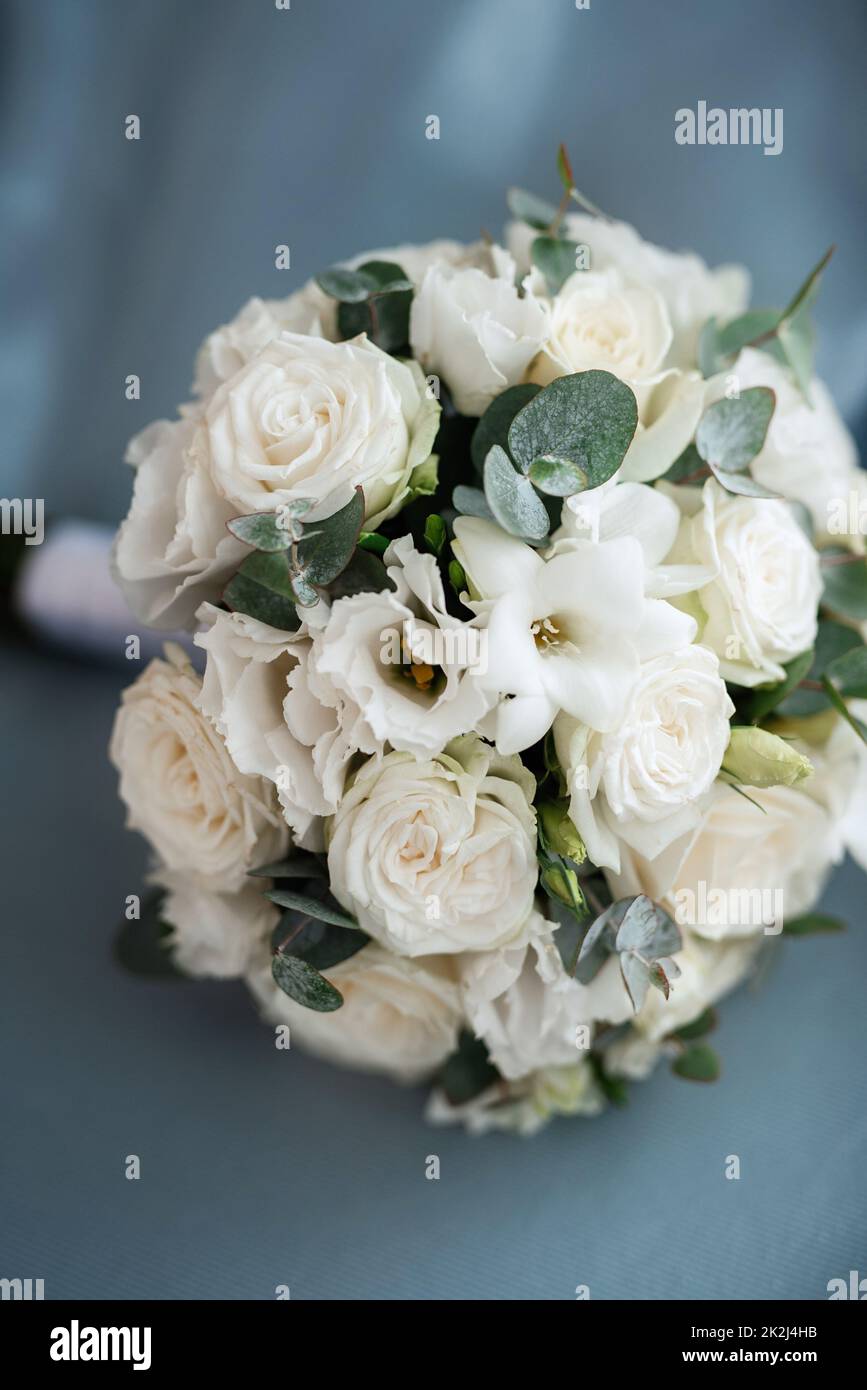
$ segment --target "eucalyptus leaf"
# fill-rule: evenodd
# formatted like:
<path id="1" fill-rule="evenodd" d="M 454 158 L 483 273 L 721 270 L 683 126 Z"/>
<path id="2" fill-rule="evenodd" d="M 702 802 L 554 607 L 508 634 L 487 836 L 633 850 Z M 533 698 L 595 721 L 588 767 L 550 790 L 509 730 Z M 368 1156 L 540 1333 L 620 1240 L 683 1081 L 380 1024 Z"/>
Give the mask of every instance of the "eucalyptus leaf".
<path id="1" fill-rule="evenodd" d="M 592 924 L 586 934 L 580 950 L 575 971 L 575 978 L 582 984 L 589 984 L 607 960 L 616 950 L 617 931 L 633 899 L 627 898 L 613 903 L 602 912 Z"/>
<path id="2" fill-rule="evenodd" d="M 317 534 L 313 540 L 302 539 L 297 548 L 297 571 L 308 585 L 328 585 L 345 568 L 353 554 L 364 517 L 364 498 L 362 489 L 357 487 L 348 503 L 330 516 L 317 522 Z"/>
<path id="3" fill-rule="evenodd" d="M 699 454 L 716 472 L 743 473 L 763 447 L 775 404 L 775 393 L 768 388 L 756 387 L 745 390 L 737 398 L 725 398 L 710 405 L 701 417 L 696 434 L 696 448 Z"/>
<path id="4" fill-rule="evenodd" d="M 820 552 L 824 590 L 822 602 L 827 607 L 844 617 L 861 621 L 867 618 L 867 560 L 861 557 L 855 557 L 841 546 L 829 546 Z"/>
<path id="5" fill-rule="evenodd" d="M 849 710 L 844 700 L 827 676 L 822 676 L 822 685 L 832 705 L 858 736 L 862 743 L 867 744 L 867 726 Z"/>
<path id="6" fill-rule="evenodd" d="M 530 481 L 517 473 L 505 451 L 495 444 L 485 460 L 484 473 L 485 496 L 496 521 L 509 533 L 518 537 L 540 540 L 548 534 L 550 523 L 548 513 Z"/>
<path id="7" fill-rule="evenodd" d="M 281 524 L 276 513 L 263 512 L 237 517 L 227 523 L 228 528 L 238 539 L 260 551 L 267 552 L 279 552 L 287 549 L 292 541 L 292 536 L 286 526 Z"/>
<path id="8" fill-rule="evenodd" d="M 687 1024 L 675 1030 L 670 1036 L 684 1042 L 689 1042 L 705 1036 L 716 1028 L 718 1021 L 717 1013 L 713 1007 L 708 1007 Z"/>
<path id="9" fill-rule="evenodd" d="M 278 952 L 272 958 L 272 976 L 279 988 L 300 1005 L 318 1012 L 334 1011 L 343 1005 L 343 995 L 311 965 L 304 960 Z"/>
<path id="10" fill-rule="evenodd" d="M 532 483 L 546 494 L 558 497 L 567 497 L 584 490 L 588 481 L 586 472 L 576 464 L 567 459 L 543 458 L 536 460 L 531 464 L 528 475 Z"/>
<path id="11" fill-rule="evenodd" d="M 610 372 L 592 370 L 560 377 L 540 392 L 513 418 L 508 437 L 509 450 L 523 472 L 528 472 L 536 460 L 550 458 L 571 461 L 588 476 L 587 488 L 597 488 L 617 471 L 633 438 L 637 425 L 637 404 L 632 390 Z"/>
<path id="12" fill-rule="evenodd" d="M 460 514 L 478 517 L 487 520 L 494 521 L 495 517 L 488 503 L 484 492 L 480 489 L 460 484 L 454 490 L 452 501 L 455 509 Z"/>
<path id="13" fill-rule="evenodd" d="M 522 189 L 512 187 L 507 191 L 506 200 L 508 208 L 513 217 L 539 230 L 545 230 L 554 222 L 558 215 L 557 207 Z"/>
<path id="14" fill-rule="evenodd" d="M 324 923 L 320 920 L 300 918 L 295 912 L 291 911 L 284 914 L 272 937 L 272 941 L 282 953 L 304 960 L 317 970 L 327 970 L 356 954 L 368 944 L 370 937 L 362 931 Z"/>
<path id="15" fill-rule="evenodd" d="M 849 651 L 838 657 L 827 666 L 825 673 L 843 697 L 867 698 L 867 645 L 852 646 Z"/>
<path id="16" fill-rule="evenodd" d="M 859 633 L 851 627 L 824 617 L 819 622 L 812 664 L 805 675 L 800 676 L 799 681 L 808 681 L 811 685 L 820 686 L 822 677 L 830 665 L 846 652 L 862 645 Z M 776 712 L 786 717 L 809 717 L 829 708 L 829 700 L 824 690 L 794 687 L 779 703 Z"/>
<path id="17" fill-rule="evenodd" d="M 340 598 L 364 592 L 381 592 L 394 589 L 394 585 L 387 572 L 386 566 L 377 553 L 364 549 L 358 548 L 348 564 L 328 586 L 329 597 L 333 603 Z"/>
<path id="18" fill-rule="evenodd" d="M 815 659 L 815 651 L 811 649 L 783 665 L 786 675 L 784 680 L 767 689 L 758 688 L 754 691 L 745 708 L 745 716 L 751 723 L 759 723 L 789 696 L 808 675 Z"/>
<path id="19" fill-rule="evenodd" d="M 635 952 L 647 959 L 656 960 L 682 950 L 682 938 L 678 927 L 669 914 L 658 904 L 645 895 L 638 895 L 631 900 L 623 916 L 617 932 L 615 947 L 620 952 Z"/>
<path id="20" fill-rule="evenodd" d="M 301 853 L 290 857 L 248 870 L 248 876 L 267 878 L 308 878 L 326 875 L 321 861 L 314 856 Z"/>
<path id="21" fill-rule="evenodd" d="M 161 888 L 148 893 L 140 902 L 140 918 L 133 920 L 123 919 L 114 941 L 114 957 L 129 973 L 153 979 L 181 979 L 185 977 L 176 965 L 170 948 L 174 929 L 161 916 L 166 896 Z"/>
<path id="22" fill-rule="evenodd" d="M 508 433 L 513 420 L 520 410 L 539 394 L 540 387 L 532 382 L 509 387 L 492 401 L 476 426 L 471 443 L 471 457 L 477 472 L 482 473 L 486 456 L 494 444 L 498 445 L 508 452 Z"/>
<path id="23" fill-rule="evenodd" d="M 231 610 L 246 614 L 277 629 L 293 632 L 301 625 L 296 608 L 286 553 L 256 551 L 247 557 L 236 574 L 223 591 L 222 599 Z"/>
<path id="24" fill-rule="evenodd" d="M 276 904 L 333 925 L 358 930 L 358 925 L 353 918 L 338 908 L 316 898 L 287 889 L 273 889 L 266 892 L 265 896 Z"/>
<path id="25" fill-rule="evenodd" d="M 531 255 L 533 263 L 544 276 L 548 290 L 551 295 L 556 295 L 570 276 L 576 272 L 578 243 L 549 236 L 539 236 L 532 242 Z"/>

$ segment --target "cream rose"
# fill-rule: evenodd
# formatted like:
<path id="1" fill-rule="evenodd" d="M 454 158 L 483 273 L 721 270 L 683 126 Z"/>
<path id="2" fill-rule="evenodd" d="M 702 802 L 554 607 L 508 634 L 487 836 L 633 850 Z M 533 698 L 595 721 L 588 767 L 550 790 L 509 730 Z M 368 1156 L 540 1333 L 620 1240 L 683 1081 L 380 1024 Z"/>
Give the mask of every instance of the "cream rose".
<path id="1" fill-rule="evenodd" d="M 536 781 L 517 757 L 502 757 L 474 735 L 455 739 L 442 754 L 424 761 L 396 751 L 362 765 L 330 825 L 328 859 L 332 891 L 368 933 L 399 954 L 411 956 L 492 949 L 515 939 L 524 927 L 532 907 L 537 875 L 533 798 Z"/>
<path id="2" fill-rule="evenodd" d="M 194 419 L 185 417 L 178 421 L 155 421 L 129 443 L 126 459 L 136 470 L 132 502 L 115 540 L 112 557 L 112 571 L 134 615 L 146 625 L 163 629 L 189 627 L 199 603 L 216 597 L 249 550 L 226 529 L 226 523 L 238 511 L 219 497 L 200 463 L 204 436 Z"/>
<path id="3" fill-rule="evenodd" d="M 521 381 L 528 366 L 547 338 L 548 318 L 544 305 L 529 291 L 521 295 L 515 281 L 515 263 L 501 248 L 491 247 L 485 267 L 433 264 L 427 271 L 411 308 L 410 339 L 414 355 L 426 370 L 441 375 L 447 383 L 456 406 L 463 415 L 479 416 L 504 389 Z"/>
<path id="4" fill-rule="evenodd" d="M 203 414 L 208 446 L 205 465 L 217 493 L 240 514 L 271 510 L 299 498 L 313 498 L 316 503 L 306 516 L 311 522 L 329 515 L 347 503 L 358 485 L 364 489 L 367 524 L 372 527 L 396 512 L 409 494 L 412 472 L 428 461 L 438 426 L 439 404 L 428 391 L 419 366 L 390 357 L 362 336 L 340 344 L 292 333 L 281 334 L 217 389 Z"/>
<path id="5" fill-rule="evenodd" d="M 730 736 L 730 718 L 734 711 L 714 653 L 702 646 L 694 645 L 643 663 L 622 719 L 615 729 L 601 734 L 562 713 L 554 723 L 555 746 L 570 792 L 570 815 L 596 865 L 618 871 L 621 841 L 651 858 L 699 822 L 702 800 L 717 776 Z"/>
<path id="6" fill-rule="evenodd" d="M 225 893 L 240 888 L 250 867 L 277 859 L 287 848 L 288 836 L 272 787 L 260 778 L 240 775 L 221 738 L 201 710 L 201 682 L 181 649 L 168 644 L 165 660 L 153 660 L 124 694 L 115 718 L 109 753 L 120 774 L 120 795 L 127 807 L 127 825 L 148 837 L 166 869 L 190 872 L 202 886 Z"/>
<path id="7" fill-rule="evenodd" d="M 638 387 L 651 384 L 657 379 L 671 344 L 672 329 L 664 302 L 655 289 L 626 284 L 615 270 L 596 273 L 579 270 L 567 280 L 552 303 L 549 339 L 531 368 L 530 379 L 544 386 L 561 375 L 595 369 L 603 369 Z"/>
<path id="8" fill-rule="evenodd" d="M 247 982 L 269 1023 L 290 1025 L 290 1040 L 329 1061 L 367 1071 L 383 1073 L 398 1081 L 415 1082 L 433 1073 L 456 1047 L 460 1023 L 458 993 L 449 961 L 439 958 L 416 961 L 392 954 L 372 942 L 355 955 L 327 971 L 327 977 L 343 995 L 344 1005 L 333 1012 L 318 1013 L 295 1003 L 274 984 L 268 964 L 263 963 L 248 974 Z"/>
<path id="9" fill-rule="evenodd" d="M 167 891 L 160 915 L 173 929 L 169 948 L 179 968 L 186 974 L 197 977 L 242 978 L 261 955 L 279 918 L 279 910 L 264 896 L 263 889 L 268 885 L 260 879 L 248 882 L 236 893 L 211 892 L 188 873 L 167 870 L 155 875 L 152 880 Z"/>
<path id="10" fill-rule="evenodd" d="M 702 491 L 702 506 L 696 515 L 685 520 L 676 547 L 678 559 L 691 558 L 715 573 L 717 577 L 696 594 L 704 614 L 699 639 L 717 653 L 723 678 L 747 687 L 783 680 L 783 664 L 813 646 L 817 630 L 817 610 L 823 589 L 818 555 L 784 501 L 732 496 L 710 479 Z"/>

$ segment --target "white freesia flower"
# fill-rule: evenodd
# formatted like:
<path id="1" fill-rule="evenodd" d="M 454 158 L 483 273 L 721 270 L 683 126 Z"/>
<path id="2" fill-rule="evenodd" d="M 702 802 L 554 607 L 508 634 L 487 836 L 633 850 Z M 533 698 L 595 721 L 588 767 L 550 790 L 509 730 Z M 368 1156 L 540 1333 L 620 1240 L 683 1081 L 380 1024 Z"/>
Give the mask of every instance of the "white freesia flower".
<path id="1" fill-rule="evenodd" d="M 426 370 L 441 375 L 448 384 L 457 409 L 464 415 L 480 416 L 497 394 L 522 380 L 526 370 L 548 335 L 548 314 L 543 304 L 529 290 L 521 296 L 516 285 L 514 261 L 502 248 L 492 247 L 487 257 L 489 266 L 434 264 L 427 271 L 411 308 L 410 340 L 414 355 Z"/>
<path id="2" fill-rule="evenodd" d="M 279 917 L 279 909 L 264 896 L 265 880 L 251 880 L 235 893 L 211 892 L 185 871 L 166 871 L 155 874 L 152 881 L 167 890 L 161 909 L 161 918 L 174 928 L 168 946 L 178 967 L 186 974 L 197 977 L 242 978 L 261 954 Z"/>
<path id="3" fill-rule="evenodd" d="M 818 537 L 864 550 L 864 533 L 860 530 L 847 529 L 852 515 L 860 516 L 867 531 L 867 478 L 859 467 L 855 443 L 823 382 L 815 378 L 811 383 L 807 402 L 788 370 L 767 353 L 754 349 L 743 349 L 729 372 L 709 383 L 711 399 L 721 399 L 730 381 L 736 381 L 739 392 L 759 385 L 771 388 L 777 398 L 764 446 L 750 465 L 750 473 L 767 489 L 807 507 Z"/>
<path id="4" fill-rule="evenodd" d="M 705 798 L 719 771 L 730 736 L 729 720 L 734 711 L 714 653 L 702 646 L 690 646 L 642 664 L 624 713 L 616 728 L 601 734 L 566 715 L 559 715 L 554 724 L 555 746 L 570 792 L 570 815 L 594 864 L 617 871 L 620 867 L 620 841 L 651 858 L 699 822 Z"/>
<path id="5" fill-rule="evenodd" d="M 429 393 L 418 364 L 401 362 L 381 351 L 364 336 L 340 344 L 286 332 L 263 349 L 215 391 L 204 412 L 208 448 L 205 462 L 217 492 L 241 514 L 269 510 L 304 497 L 316 502 L 306 516 L 310 522 L 329 515 L 347 503 L 358 485 L 364 489 L 367 525 L 374 526 L 397 511 L 409 494 L 411 474 L 428 460 L 438 426 L 439 404 Z"/>
<path id="6" fill-rule="evenodd" d="M 474 729 L 494 701 L 476 681 L 476 672 L 484 666 L 486 634 L 477 620 L 466 623 L 448 613 L 439 570 L 433 556 L 417 552 L 410 535 L 391 543 L 384 557 L 392 587 L 381 592 L 365 592 L 336 600 L 327 625 L 316 637 L 310 663 L 352 708 L 360 709 L 380 749 L 387 741 L 395 749 L 422 756 L 440 752 L 451 739 Z"/>
<path id="7" fill-rule="evenodd" d="M 264 963 L 249 973 L 247 982 L 265 1017 L 271 1024 L 289 1024 L 292 1044 L 296 1041 L 304 1048 L 329 1061 L 370 1072 L 382 1073 L 402 1082 L 416 1082 L 432 1074 L 456 1047 L 460 1023 L 458 993 L 449 961 L 442 958 L 428 958 L 423 961 L 411 960 L 370 943 L 354 955 L 326 972 L 327 978 L 343 996 L 344 1004 L 336 1011 L 321 1013 L 298 1005 L 274 984 L 269 965 Z"/>
<path id="8" fill-rule="evenodd" d="M 577 540 L 546 561 L 536 551 L 485 520 L 462 516 L 455 522 L 455 553 L 479 598 L 470 604 L 488 617 L 487 670 L 477 678 L 483 687 L 504 696 L 495 713 L 496 746 L 504 753 L 520 752 L 544 736 L 560 709 L 599 730 L 617 727 L 641 660 L 691 643 L 696 624 L 663 600 L 645 598 L 644 553 L 638 541 L 630 537 L 604 542 Z"/>
<path id="9" fill-rule="evenodd" d="M 572 1064 L 582 1059 L 581 1049 L 589 1047 L 594 1021 L 621 1022 L 632 1016 L 632 1007 L 620 974 L 618 962 L 613 956 L 587 987 L 566 974 L 549 923 L 535 912 L 528 925 L 530 939 L 495 951 L 468 953 L 458 959 L 464 1012 L 475 1035 L 485 1041 L 492 1060 L 506 1079 L 517 1079 L 544 1067 Z"/>
<path id="10" fill-rule="evenodd" d="M 566 216 L 560 234 L 589 249 L 589 269 L 595 273 L 615 269 L 626 282 L 655 290 L 663 297 L 673 329 L 673 340 L 669 356 L 670 366 L 688 368 L 696 366 L 698 337 L 707 319 L 715 316 L 726 322 L 740 313 L 748 306 L 750 286 L 748 272 L 739 265 L 724 265 L 712 270 L 694 253 L 673 252 L 645 241 L 633 227 L 625 223 L 574 212 Z M 538 233 L 521 223 L 511 223 L 505 241 L 522 271 L 529 270 L 531 243 Z"/>
<path id="11" fill-rule="evenodd" d="M 221 499 L 200 463 L 204 439 L 194 420 L 186 417 L 173 422 L 163 420 L 152 423 L 129 443 L 126 459 L 136 469 L 133 496 L 128 515 L 117 533 L 112 556 L 112 571 L 133 613 L 145 624 L 162 629 L 188 627 L 202 599 L 214 600 L 249 550 L 226 529 L 226 523 L 238 510 Z"/>
<path id="12" fill-rule="evenodd" d="M 278 859 L 288 844 L 288 834 L 271 787 L 262 778 L 240 775 L 218 733 L 201 710 L 201 683 L 183 652 L 170 644 L 166 647 L 167 660 L 154 660 L 123 694 L 112 732 L 110 755 L 120 774 L 120 794 L 128 809 L 127 825 L 146 835 L 167 869 L 191 872 L 203 886 L 216 891 L 234 891 L 242 885 L 249 868 Z"/>
<path id="13" fill-rule="evenodd" d="M 780 500 L 733 496 L 710 479 L 702 489 L 700 511 L 684 520 L 676 550 L 679 559 L 690 559 L 715 572 L 715 580 L 698 591 L 698 599 L 705 616 L 700 640 L 717 653 L 724 679 L 749 687 L 783 680 L 783 664 L 812 646 L 817 632 L 817 608 L 823 590 L 818 555 L 786 504 Z"/>
<path id="14" fill-rule="evenodd" d="M 412 956 L 492 949 L 517 939 L 532 909 L 537 876 L 535 816 L 532 805 L 536 781 L 518 758 L 503 758 L 476 736 L 468 735 L 454 741 L 438 756 L 423 760 L 396 751 L 370 761 L 359 769 L 330 825 L 328 859 L 332 892 L 369 934 L 399 954 Z"/>
<path id="15" fill-rule="evenodd" d="M 665 563 L 678 537 L 681 515 L 677 503 L 659 489 L 643 484 L 621 480 L 622 471 L 599 487 L 565 498 L 559 527 L 552 538 L 555 554 L 563 541 L 591 539 L 597 541 L 609 541 L 627 537 L 637 540 L 643 551 L 646 596 L 654 598 L 668 598 L 690 592 L 709 582 L 716 572 L 704 566 Z"/>

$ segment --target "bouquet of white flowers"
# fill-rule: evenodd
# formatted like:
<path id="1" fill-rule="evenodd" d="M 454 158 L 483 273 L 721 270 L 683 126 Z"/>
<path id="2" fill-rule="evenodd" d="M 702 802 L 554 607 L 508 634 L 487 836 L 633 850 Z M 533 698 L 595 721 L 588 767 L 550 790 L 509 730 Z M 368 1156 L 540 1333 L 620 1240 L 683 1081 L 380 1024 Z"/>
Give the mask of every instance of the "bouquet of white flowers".
<path id="1" fill-rule="evenodd" d="M 207 338 L 198 356 L 193 401 L 133 439 L 134 499 L 115 543 L 115 573 L 136 616 L 153 627 L 194 629 L 194 649 L 170 643 L 124 694 L 111 741 L 129 821 L 153 846 L 155 894 L 123 931 L 125 956 L 154 940 L 168 969 L 245 980 L 282 1046 L 291 1041 L 342 1064 L 432 1084 L 430 1118 L 532 1131 L 553 1114 L 594 1114 L 667 1056 L 678 1076 L 712 1081 L 720 1066 L 708 1039 L 717 1002 L 777 938 L 840 925 L 811 911 L 828 872 L 850 843 L 864 864 L 865 731 L 857 701 L 867 696 L 866 489 L 851 439 L 812 368 L 811 308 L 826 256 L 783 310 L 749 309 L 746 272 L 659 249 L 585 203 L 561 149 L 559 208 L 513 189 L 504 245 L 443 241 L 373 253 L 327 271 L 283 301 L 254 300 Z"/>

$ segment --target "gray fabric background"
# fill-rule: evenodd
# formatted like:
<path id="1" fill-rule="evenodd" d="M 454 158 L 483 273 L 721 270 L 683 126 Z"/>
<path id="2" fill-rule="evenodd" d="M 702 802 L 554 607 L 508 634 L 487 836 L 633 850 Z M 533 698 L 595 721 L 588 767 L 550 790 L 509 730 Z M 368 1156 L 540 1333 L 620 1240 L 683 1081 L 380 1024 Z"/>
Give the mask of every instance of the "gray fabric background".
<path id="1" fill-rule="evenodd" d="M 0 8 L 0 173 L 4 253 L 0 327 L 1 493 L 45 497 L 49 511 L 116 522 L 126 507 L 131 479 L 119 462 L 128 435 L 184 397 L 198 340 L 252 293 L 284 294 L 321 266 L 367 246 L 499 228 L 507 182 L 554 193 L 553 150 L 566 137 L 584 191 L 661 242 L 751 263 L 758 301 L 782 302 L 832 239 L 840 247 L 820 300 L 821 362 L 855 428 L 864 420 L 867 317 L 863 268 L 865 91 L 863 69 L 867 12 L 860 0 L 730 0 L 724 7 L 688 0 L 594 0 L 586 13 L 564 0 L 297 0 L 282 14 L 267 0 L 43 0 Z M 45 1278 L 47 1297 L 268 1298 L 285 1282 L 295 1298 L 567 1298 L 584 1282 L 595 1298 L 824 1298 L 827 1280 L 867 1266 L 864 877 L 847 866 L 826 899 L 852 923 L 846 937 L 793 943 L 759 994 L 743 991 L 725 1005 L 718 1041 L 726 1072 L 717 1087 L 691 1086 L 663 1073 L 634 1090 L 631 1108 L 592 1122 L 560 1122 L 530 1142 L 425 1129 L 420 1095 L 276 1050 L 238 987 L 130 981 L 112 965 L 109 942 L 126 894 L 140 888 L 145 848 L 125 831 L 104 749 L 121 677 L 38 651 L 2 651 L 2 1112 L 0 1276 Z M 785 150 L 777 159 L 750 148 L 684 149 L 673 143 L 674 110 L 703 98 L 716 105 L 784 106 Z M 123 400 L 123 378 L 134 370 L 144 380 L 141 404 Z M 274 244 L 291 244 L 292 272 L 273 269 Z M 142 141 L 122 139 L 126 113 L 142 116 Z M 124 1157 L 141 1155 L 142 1180 L 124 1180 Z M 440 1154 L 442 1180 L 425 1181 L 425 1157 Z M 724 1180 L 725 1157 L 741 1156 L 742 1180 Z M 442 120 L 440 142 L 423 139 L 428 113 Z"/>

